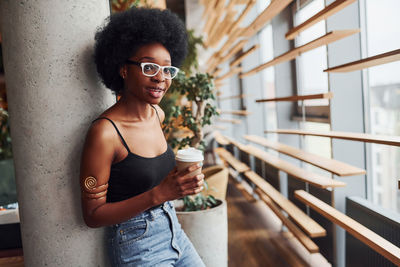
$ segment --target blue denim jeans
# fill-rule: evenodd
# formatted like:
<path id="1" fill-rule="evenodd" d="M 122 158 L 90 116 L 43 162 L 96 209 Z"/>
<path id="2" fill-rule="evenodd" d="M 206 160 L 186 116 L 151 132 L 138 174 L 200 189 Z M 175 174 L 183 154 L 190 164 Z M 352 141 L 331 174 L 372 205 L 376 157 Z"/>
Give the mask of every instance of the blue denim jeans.
<path id="1" fill-rule="evenodd" d="M 108 227 L 108 237 L 107 241 L 108 249 L 112 266 L 172 266 L 203 267 L 205 266 L 192 244 L 182 229 L 177 219 L 175 211 L 172 202 L 165 202 L 164 204 L 148 210 L 125 222 Z"/>

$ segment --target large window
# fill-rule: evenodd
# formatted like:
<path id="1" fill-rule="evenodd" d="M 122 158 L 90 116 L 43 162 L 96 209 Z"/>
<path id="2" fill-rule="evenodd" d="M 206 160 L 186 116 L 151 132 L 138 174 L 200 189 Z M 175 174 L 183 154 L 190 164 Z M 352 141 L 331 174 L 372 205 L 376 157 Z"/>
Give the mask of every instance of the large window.
<path id="1" fill-rule="evenodd" d="M 297 84 L 298 94 L 304 95 L 305 94 L 313 94 L 328 92 L 328 79 L 327 75 L 323 70 L 327 68 L 327 59 L 326 46 L 321 46 L 303 54 L 296 59 L 297 79 Z M 295 13 L 294 20 L 295 26 L 299 25 L 317 13 L 325 7 L 325 0 L 315 0 L 302 7 L 295 5 L 298 9 Z M 303 45 L 320 37 L 326 34 L 326 28 L 325 21 L 321 21 L 302 32 L 296 37 L 295 41 L 296 47 Z M 330 103 L 326 100 L 312 100 L 305 103 L 308 106 L 327 105 Z"/>
<path id="2" fill-rule="evenodd" d="M 297 93 L 301 95 L 324 93 L 329 91 L 327 74 L 322 71 L 327 68 L 327 55 L 326 46 L 322 46 L 303 54 L 296 59 Z M 297 108 L 297 119 L 301 120 L 300 128 L 307 130 L 320 131 L 326 131 L 330 130 L 330 126 L 328 117 L 329 111 L 329 101 L 325 99 L 321 100 L 308 100 L 303 103 L 299 102 Z M 301 137 L 301 145 L 304 150 L 327 158 L 331 158 L 331 142 L 329 138 L 325 138 L 310 136 Z M 325 7 L 325 0 L 315 0 L 306 2 L 303 6 L 294 5 L 295 11 L 294 22 L 295 26 L 299 25 L 317 13 Z M 316 39 L 326 34 L 326 28 L 325 21 L 321 21 L 302 32 L 296 37 L 295 42 L 296 47 L 303 45 Z M 307 163 L 302 163 L 306 169 L 330 177 L 330 173 Z"/>
<path id="3" fill-rule="evenodd" d="M 400 135 L 400 77 L 399 72 L 400 66 L 400 62 L 395 62 L 370 68 L 366 72 L 368 75 L 368 85 L 364 90 L 368 90 L 369 100 L 369 110 L 370 126 L 372 134 L 391 135 Z M 383 0 L 379 1 L 371 0 L 365 0 L 366 5 L 366 24 L 367 56 L 372 56 L 400 48 L 400 17 L 398 13 L 400 9 L 400 1 L 396 0 Z M 376 204 L 383 206 L 383 207 L 400 213 L 400 190 L 398 190 L 397 181 L 400 177 L 400 148 L 392 146 L 380 145 L 371 145 L 371 164 L 372 169 L 368 172 L 372 177 L 372 201 Z"/>

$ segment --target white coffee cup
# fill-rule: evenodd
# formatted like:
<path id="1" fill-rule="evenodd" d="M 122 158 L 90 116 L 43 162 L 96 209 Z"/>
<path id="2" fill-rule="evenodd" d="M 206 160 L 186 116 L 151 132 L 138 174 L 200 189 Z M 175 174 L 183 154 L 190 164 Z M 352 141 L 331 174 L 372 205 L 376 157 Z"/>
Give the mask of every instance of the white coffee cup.
<path id="1" fill-rule="evenodd" d="M 201 167 L 204 159 L 203 153 L 202 151 L 192 147 L 189 147 L 189 148 L 178 150 L 176 157 L 176 163 L 178 171 L 181 171 L 186 169 L 190 166 L 196 163 L 199 163 Z M 198 169 L 191 174 L 195 175 L 200 174 L 202 168 Z"/>

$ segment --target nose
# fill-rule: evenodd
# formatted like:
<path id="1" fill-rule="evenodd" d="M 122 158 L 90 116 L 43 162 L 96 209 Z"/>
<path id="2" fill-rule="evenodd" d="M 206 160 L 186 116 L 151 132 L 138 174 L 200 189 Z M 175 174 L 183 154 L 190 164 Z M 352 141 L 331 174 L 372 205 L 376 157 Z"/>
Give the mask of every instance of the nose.
<path id="1" fill-rule="evenodd" d="M 163 82 L 165 80 L 164 76 L 162 72 L 162 69 L 160 69 L 156 75 L 152 77 L 151 77 L 153 81 L 157 82 L 160 83 L 158 82 Z"/>

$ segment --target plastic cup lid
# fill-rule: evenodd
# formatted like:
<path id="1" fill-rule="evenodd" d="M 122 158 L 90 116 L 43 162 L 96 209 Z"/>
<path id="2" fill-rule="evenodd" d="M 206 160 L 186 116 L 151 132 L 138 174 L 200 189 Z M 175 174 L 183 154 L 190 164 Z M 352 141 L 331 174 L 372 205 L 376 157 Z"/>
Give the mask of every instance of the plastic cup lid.
<path id="1" fill-rule="evenodd" d="M 192 147 L 189 147 L 189 148 L 178 150 L 176 157 L 176 161 L 177 160 L 184 162 L 195 162 L 202 161 L 204 160 L 203 153 L 201 150 L 196 149 Z"/>

